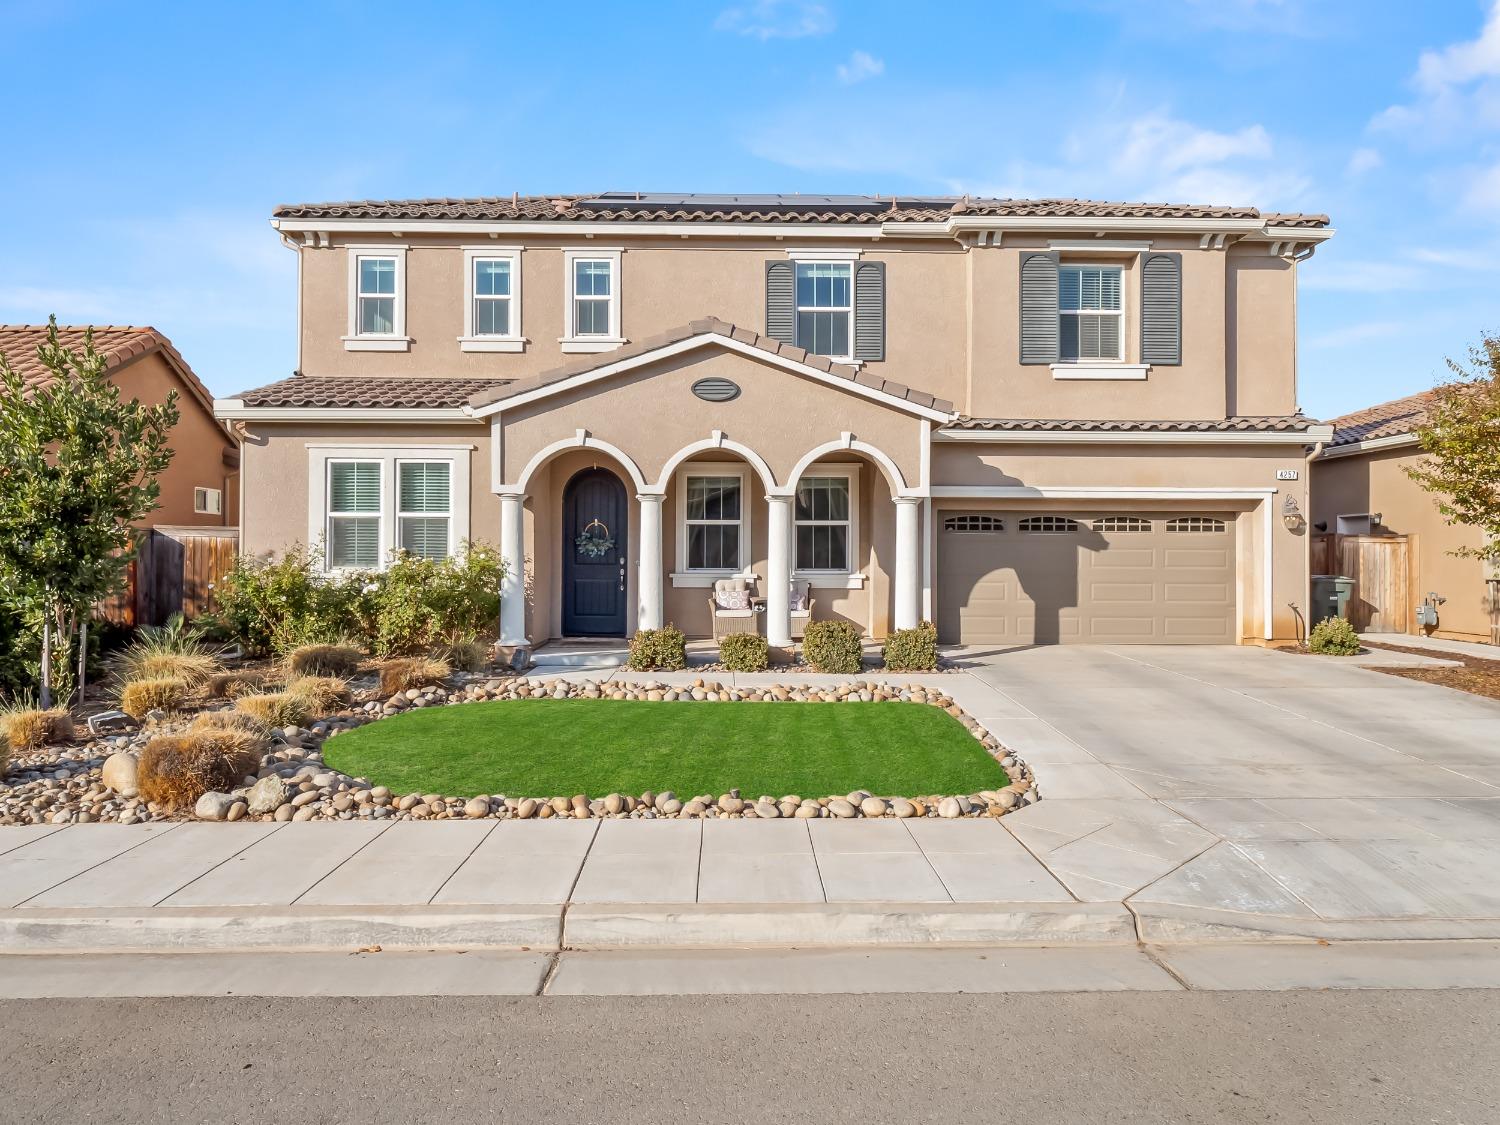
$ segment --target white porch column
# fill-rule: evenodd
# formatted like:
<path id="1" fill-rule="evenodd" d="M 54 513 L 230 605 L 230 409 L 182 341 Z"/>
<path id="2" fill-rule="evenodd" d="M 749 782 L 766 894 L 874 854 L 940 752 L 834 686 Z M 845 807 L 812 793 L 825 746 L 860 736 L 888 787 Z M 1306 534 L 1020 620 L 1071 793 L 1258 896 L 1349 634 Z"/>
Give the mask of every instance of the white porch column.
<path id="1" fill-rule="evenodd" d="M 902 496 L 893 498 L 896 508 L 896 539 L 894 583 L 895 589 L 895 629 L 914 628 L 919 622 L 921 584 L 919 519 L 921 498 Z"/>
<path id="2" fill-rule="evenodd" d="M 501 589 L 500 646 L 514 648 L 530 648 L 530 642 L 526 636 L 525 572 L 523 496 L 517 493 L 501 493 L 500 498 L 501 509 L 500 530 L 500 551 L 506 569 Z"/>
<path id="3" fill-rule="evenodd" d="M 792 645 L 790 616 L 792 497 L 784 495 L 768 495 L 767 585 L 764 594 L 766 601 L 766 635 L 768 644 L 773 647 L 788 648 Z"/>
<path id="4" fill-rule="evenodd" d="M 664 590 L 662 556 L 662 510 L 665 497 L 659 494 L 638 494 L 637 499 L 640 504 L 639 533 L 638 616 L 637 625 L 638 629 L 660 629 L 664 622 Z"/>

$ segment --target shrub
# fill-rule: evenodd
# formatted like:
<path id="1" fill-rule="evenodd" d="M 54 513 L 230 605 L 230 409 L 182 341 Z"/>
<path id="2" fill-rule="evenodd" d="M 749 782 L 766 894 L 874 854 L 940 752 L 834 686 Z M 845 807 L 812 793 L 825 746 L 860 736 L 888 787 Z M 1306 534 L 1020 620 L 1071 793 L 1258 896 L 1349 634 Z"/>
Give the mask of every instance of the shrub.
<path id="1" fill-rule="evenodd" d="M 141 798 L 150 803 L 173 808 L 192 806 L 205 792 L 228 791 L 240 785 L 245 777 L 258 771 L 261 760 L 260 751 L 250 747 L 239 732 L 227 730 L 205 730 L 183 735 L 159 736 L 150 740 L 142 751 L 138 765 L 138 785 Z"/>
<path id="2" fill-rule="evenodd" d="M 482 641 L 471 638 L 457 641 L 441 647 L 436 654 L 440 658 L 446 660 L 453 668 L 473 673 L 484 672 L 490 668 L 492 657 L 492 650 L 490 645 Z"/>
<path id="3" fill-rule="evenodd" d="M 901 672 L 934 671 L 937 667 L 937 629 L 931 621 L 923 621 L 913 628 L 893 631 L 888 636 L 882 648 L 882 661 L 888 671 Z"/>
<path id="4" fill-rule="evenodd" d="M 17 751 L 29 751 L 51 743 L 71 740 L 74 736 L 74 725 L 67 710 L 57 709 L 44 711 L 21 704 L 0 711 L 0 732 L 8 746 Z"/>
<path id="5" fill-rule="evenodd" d="M 277 559 L 240 556 L 233 569 L 215 584 L 216 610 L 205 619 L 213 630 L 254 657 L 289 650 L 311 643 L 336 643 L 351 628 L 369 620 L 368 576 L 325 573 L 320 552 L 296 544 Z"/>
<path id="6" fill-rule="evenodd" d="M 428 560 L 404 553 L 397 554 L 386 571 L 372 579 L 377 588 L 369 596 L 374 625 L 372 647 L 381 656 L 419 654 L 468 639 L 495 635 L 499 612 L 499 593 L 505 569 L 496 549 L 483 544 L 467 543 L 460 555 L 441 560 Z"/>
<path id="7" fill-rule="evenodd" d="M 769 662 L 769 649 L 767 639 L 757 633 L 737 633 L 722 637 L 719 647 L 720 660 L 729 670 L 749 672 L 766 670 Z"/>
<path id="8" fill-rule="evenodd" d="M 288 657 L 288 667 L 294 676 L 353 676 L 364 656 L 359 650 L 348 646 L 329 644 L 302 645 L 292 650 Z"/>
<path id="9" fill-rule="evenodd" d="M 215 673 L 208 677 L 201 686 L 202 693 L 210 699 L 228 698 L 232 699 L 245 694 L 251 694 L 263 689 L 268 680 L 267 673 L 261 670 L 245 669 Z"/>
<path id="10" fill-rule="evenodd" d="M 1308 638 L 1308 647 L 1312 653 L 1331 655 L 1354 655 L 1359 653 L 1361 648 L 1359 639 L 1352 625 L 1345 617 L 1324 618 L 1314 626 Z"/>
<path id="11" fill-rule="evenodd" d="M 220 663 L 210 650 L 187 631 L 182 614 L 175 614 L 166 627 L 142 627 L 136 640 L 123 649 L 113 660 L 113 672 L 121 685 L 137 680 L 178 679 L 194 689 L 220 669 Z"/>
<path id="12" fill-rule="evenodd" d="M 203 712 L 187 728 L 187 734 L 202 736 L 212 745 L 220 747 L 225 751 L 243 755 L 244 762 L 250 766 L 242 772 L 241 777 L 257 772 L 262 757 L 269 746 L 267 727 L 250 716 L 235 711 Z"/>
<path id="13" fill-rule="evenodd" d="M 312 719 L 312 705 L 306 697 L 288 692 L 277 692 L 242 696 L 235 700 L 236 709 L 271 728 L 294 726 L 299 727 L 306 725 Z"/>
<path id="14" fill-rule="evenodd" d="M 630 640 L 628 664 L 632 670 L 640 671 L 661 670 L 680 670 L 686 667 L 685 635 L 671 623 L 662 628 L 638 630 Z"/>
<path id="15" fill-rule="evenodd" d="M 149 711 L 156 710 L 171 712 L 179 709 L 188 693 L 188 685 L 184 680 L 172 677 L 134 680 L 125 684 L 120 697 L 121 709 L 140 722 Z"/>
<path id="16" fill-rule="evenodd" d="M 305 676 L 293 680 L 287 684 L 286 693 L 298 696 L 306 700 L 316 714 L 324 715 L 337 710 L 351 701 L 351 694 L 347 683 L 337 676 Z"/>
<path id="17" fill-rule="evenodd" d="M 816 672 L 836 674 L 858 674 L 862 666 L 862 647 L 860 634 L 852 624 L 845 621 L 823 620 L 808 622 L 802 647 L 804 659 Z"/>
<path id="18" fill-rule="evenodd" d="M 390 695 L 412 688 L 437 684 L 451 674 L 451 668 L 445 661 L 426 657 L 408 657 L 388 660 L 381 665 L 379 689 L 381 695 Z"/>

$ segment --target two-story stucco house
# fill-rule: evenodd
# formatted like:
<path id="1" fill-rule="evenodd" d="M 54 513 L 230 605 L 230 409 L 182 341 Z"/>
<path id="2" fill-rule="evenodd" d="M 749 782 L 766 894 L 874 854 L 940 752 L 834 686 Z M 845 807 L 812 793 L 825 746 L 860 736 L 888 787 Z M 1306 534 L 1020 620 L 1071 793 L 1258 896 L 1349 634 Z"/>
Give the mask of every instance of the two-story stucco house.
<path id="1" fill-rule="evenodd" d="M 1296 265 L 1332 234 L 1325 216 L 1264 214 L 1252 208 L 939 198 L 607 194 L 599 196 L 311 204 L 277 208 L 272 224 L 299 259 L 299 361 L 295 376 L 215 404 L 243 435 L 243 549 L 260 554 L 299 541 L 323 542 L 329 567 L 377 567 L 393 548 L 439 555 L 467 539 L 497 541 L 508 563 L 501 643 L 524 647 L 571 635 L 618 636 L 667 622 L 707 636 L 715 579 L 751 578 L 769 641 L 785 646 L 801 598 L 876 635 L 932 618 L 946 641 L 1009 645 L 1054 642 L 1263 643 L 1294 638 L 1292 602 L 1306 609 L 1306 458 L 1330 433 L 1297 411 Z"/>

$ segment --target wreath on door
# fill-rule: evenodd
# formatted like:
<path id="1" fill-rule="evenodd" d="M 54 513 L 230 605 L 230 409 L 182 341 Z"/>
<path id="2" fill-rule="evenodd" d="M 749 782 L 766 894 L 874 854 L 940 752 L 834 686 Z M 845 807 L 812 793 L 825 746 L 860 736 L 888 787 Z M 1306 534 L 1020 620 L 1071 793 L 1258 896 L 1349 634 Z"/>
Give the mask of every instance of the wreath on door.
<path id="1" fill-rule="evenodd" d="M 575 545 L 579 553 L 585 557 L 596 559 L 604 556 L 615 547 L 615 540 L 610 535 L 607 526 L 600 520 L 592 519 L 575 539 Z"/>

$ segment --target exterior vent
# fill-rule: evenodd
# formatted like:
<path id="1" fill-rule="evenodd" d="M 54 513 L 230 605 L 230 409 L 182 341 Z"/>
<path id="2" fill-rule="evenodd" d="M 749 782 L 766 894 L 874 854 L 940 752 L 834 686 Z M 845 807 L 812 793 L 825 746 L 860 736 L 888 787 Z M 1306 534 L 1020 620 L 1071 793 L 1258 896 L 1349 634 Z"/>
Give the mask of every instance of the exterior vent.
<path id="1" fill-rule="evenodd" d="M 691 387 L 693 394 L 703 400 L 710 402 L 725 402 L 735 399 L 740 393 L 740 387 L 729 379 L 718 377 L 707 377 L 694 382 Z"/>

